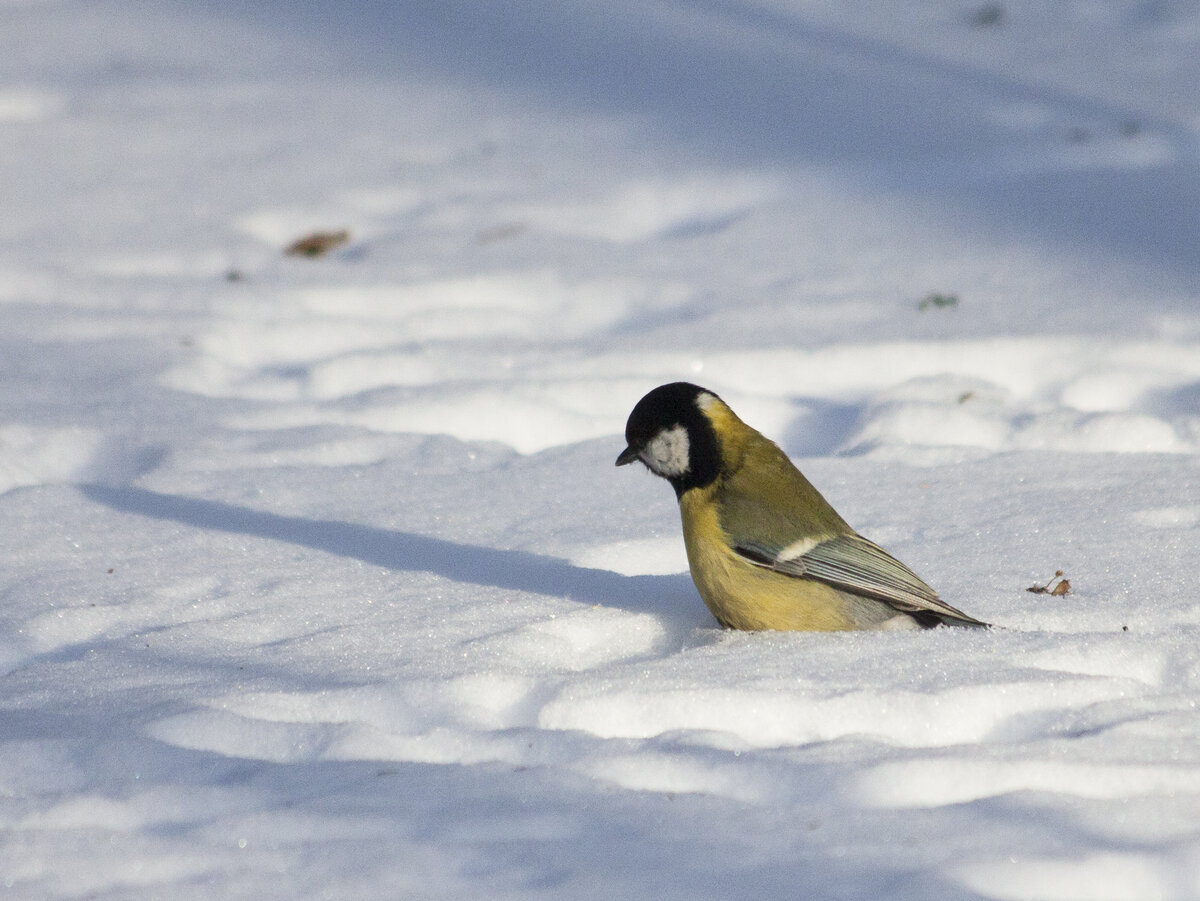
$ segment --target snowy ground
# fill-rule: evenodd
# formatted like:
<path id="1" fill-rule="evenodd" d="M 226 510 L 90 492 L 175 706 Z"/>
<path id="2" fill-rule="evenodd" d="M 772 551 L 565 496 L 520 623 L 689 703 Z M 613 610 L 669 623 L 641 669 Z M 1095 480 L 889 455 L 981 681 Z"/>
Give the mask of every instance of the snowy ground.
<path id="1" fill-rule="evenodd" d="M 1196 899 L 1200 893 L 1200 620 L 1193 566 L 1200 544 L 1200 10 L 1195 0 L 843 2 L 839 0 L 417 0 L 413 2 L 0 0 L 0 620 L 0 882 L 12 898 L 599 898 Z M 993 630 L 833 635 L 721 633 L 689 583 L 672 492 L 645 472 L 613 468 L 627 411 L 652 386 L 682 377 L 706 385 L 785 447 L 844 515 Z M 284 257 L 284 246 L 314 229 L 344 229 L 351 242 L 319 260 Z M 1074 590 L 1061 597 L 1025 592 L 1062 569 Z"/>

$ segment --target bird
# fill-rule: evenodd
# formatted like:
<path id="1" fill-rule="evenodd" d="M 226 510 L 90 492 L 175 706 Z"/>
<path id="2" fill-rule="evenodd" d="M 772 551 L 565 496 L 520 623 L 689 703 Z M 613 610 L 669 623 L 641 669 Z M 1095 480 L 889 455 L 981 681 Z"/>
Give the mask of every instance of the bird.
<path id="1" fill-rule="evenodd" d="M 690 572 L 701 598 L 722 627 L 739 630 L 826 631 L 929 628 L 940 625 L 983 627 L 990 625 L 942 601 L 936 592 L 896 558 L 852 529 L 775 443 L 742 421 L 716 393 L 687 382 L 675 382 L 652 389 L 633 407 L 625 429 L 626 447 L 616 459 L 617 467 L 638 461 L 671 484 L 678 500 Z"/>

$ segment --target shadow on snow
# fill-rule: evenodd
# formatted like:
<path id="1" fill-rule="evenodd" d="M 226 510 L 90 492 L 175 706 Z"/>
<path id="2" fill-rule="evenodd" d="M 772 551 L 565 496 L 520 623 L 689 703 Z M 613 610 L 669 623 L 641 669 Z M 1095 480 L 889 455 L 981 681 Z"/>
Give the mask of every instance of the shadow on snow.
<path id="1" fill-rule="evenodd" d="M 613 572 L 576 566 L 562 560 L 521 551 L 469 545 L 426 536 L 339 521 L 317 520 L 258 511 L 225 503 L 165 494 L 140 488 L 87 484 L 79 487 L 84 496 L 111 509 L 206 529 L 287 542 L 394 570 L 428 572 L 454 581 L 561 597 L 583 603 L 617 606 L 638 612 L 669 613 L 675 608 L 694 608 L 698 620 L 703 611 L 688 574 L 628 576 Z"/>
<path id="2" fill-rule="evenodd" d="M 944 59 L 783 13 L 722 0 L 682 3 L 455 0 L 366 0 L 346 7 L 314 2 L 241 4 L 210 0 L 208 6 L 234 17 L 253 17 L 264 27 L 294 31 L 341 52 L 339 64 L 376 72 L 419 72 L 560 109 L 630 116 L 648 123 L 661 138 L 689 155 L 735 166 L 817 164 L 923 197 L 942 197 L 987 228 L 1009 229 L 1100 253 L 1118 252 L 1135 261 L 1155 264 L 1186 278 L 1200 272 L 1200 149 L 1186 124 L 1049 86 L 1021 77 Z M 1115 155 L 1073 165 L 1060 160 L 1072 131 L 1102 137 Z M 1049 130 L 1015 128 L 998 112 L 1015 107 L 1051 111 Z M 1150 135 L 1165 150 L 1153 159 L 1138 159 L 1136 141 Z"/>

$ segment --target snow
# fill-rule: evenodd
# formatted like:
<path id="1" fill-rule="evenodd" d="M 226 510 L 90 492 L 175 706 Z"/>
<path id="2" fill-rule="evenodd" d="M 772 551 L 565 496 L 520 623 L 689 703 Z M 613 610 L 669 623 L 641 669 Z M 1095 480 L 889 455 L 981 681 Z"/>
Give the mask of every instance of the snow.
<path id="1" fill-rule="evenodd" d="M 3 0 L 0 48 L 0 537 L 0 883 L 15 898 L 605 898 L 1189 899 L 1200 897 L 1200 612 L 1189 567 L 1200 547 L 1200 6 L 1190 0 L 836 2 L 803 0 L 264 3 Z M 644 472 L 614 468 L 627 412 L 648 389 L 679 378 L 703 384 L 785 448 L 846 518 L 992 630 L 837 634 L 731 633 L 717 629 L 688 578 L 672 491 Z M 304 234 L 346 229 L 350 243 L 312 260 L 282 254 Z M 1026 592 L 1061 570 L 1072 586 L 1063 597 Z"/>

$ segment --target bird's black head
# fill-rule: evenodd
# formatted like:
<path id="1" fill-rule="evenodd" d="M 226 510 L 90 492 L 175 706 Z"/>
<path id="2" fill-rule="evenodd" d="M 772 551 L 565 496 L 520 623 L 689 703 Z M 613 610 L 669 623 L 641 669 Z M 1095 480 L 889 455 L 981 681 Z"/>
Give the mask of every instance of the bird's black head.
<path id="1" fill-rule="evenodd" d="M 654 473 L 669 481 L 679 497 L 690 488 L 707 486 L 720 474 L 720 449 L 712 422 L 705 411 L 709 404 L 722 402 L 715 394 L 690 383 L 677 382 L 658 387 L 647 394 L 636 404 L 627 422 L 625 434 L 628 446 L 617 458 L 617 466 L 640 460 Z"/>

